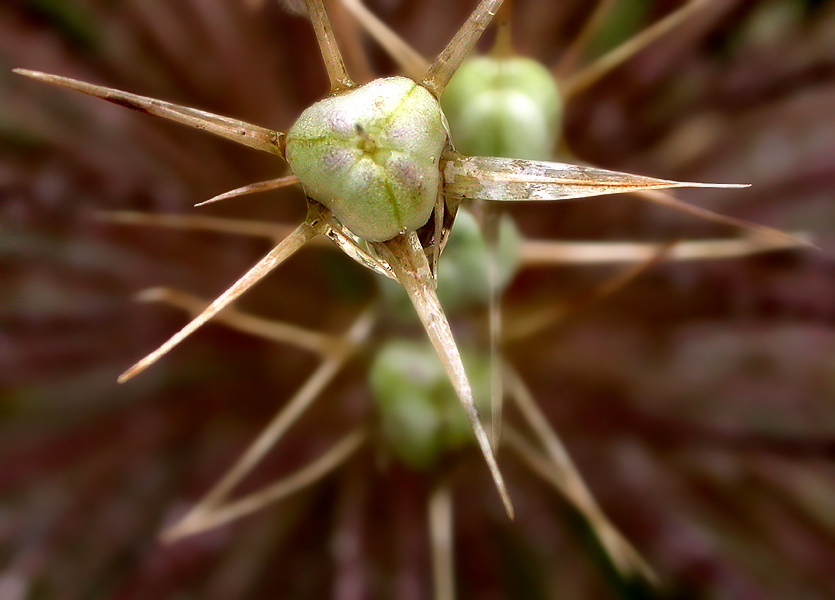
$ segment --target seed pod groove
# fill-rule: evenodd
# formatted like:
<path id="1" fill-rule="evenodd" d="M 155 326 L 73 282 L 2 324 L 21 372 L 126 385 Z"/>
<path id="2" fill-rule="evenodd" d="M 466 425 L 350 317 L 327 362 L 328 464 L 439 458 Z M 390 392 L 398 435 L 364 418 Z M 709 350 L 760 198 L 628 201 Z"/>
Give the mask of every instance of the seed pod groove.
<path id="1" fill-rule="evenodd" d="M 449 138 L 438 101 L 424 88 L 407 78 L 393 77 L 378 80 L 318 102 L 303 112 L 287 133 L 286 158 L 309 197 L 327 207 L 352 233 L 365 240 L 375 242 L 386 241 L 401 233 L 416 230 L 427 221 L 436 202 L 440 181 L 439 161 Z"/>

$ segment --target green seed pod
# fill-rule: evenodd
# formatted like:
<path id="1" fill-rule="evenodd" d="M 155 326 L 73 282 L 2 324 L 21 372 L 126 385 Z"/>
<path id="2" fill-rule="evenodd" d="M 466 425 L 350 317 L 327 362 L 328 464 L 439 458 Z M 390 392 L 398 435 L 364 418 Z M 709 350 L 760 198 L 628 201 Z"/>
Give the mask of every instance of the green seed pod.
<path id="1" fill-rule="evenodd" d="M 474 441 L 469 422 L 460 407 L 460 402 L 434 349 L 429 342 L 390 341 L 377 352 L 370 374 L 371 390 L 379 409 L 383 437 L 392 453 L 405 464 L 420 470 L 431 469 L 444 454 Z M 464 354 L 462 358 L 468 373 L 478 408 L 483 411 L 489 410 L 490 380 L 489 361 L 482 357 Z"/>
<path id="2" fill-rule="evenodd" d="M 488 248 L 480 228 L 472 214 L 467 211 L 460 211 L 450 233 L 443 260 L 438 264 L 438 293 L 445 310 L 453 312 L 478 306 L 487 306 L 490 294 L 488 276 Z M 520 235 L 512 218 L 503 215 L 499 225 L 498 246 L 499 285 L 502 290 L 515 274 L 518 258 Z"/>
<path id="3" fill-rule="evenodd" d="M 487 305 L 489 299 L 488 258 L 487 244 L 475 218 L 468 210 L 459 210 L 449 235 L 442 259 L 438 265 L 438 295 L 444 309 L 447 314 Z M 515 275 L 521 237 L 512 218 L 503 215 L 499 226 L 498 249 L 499 273 L 499 285 L 503 289 Z M 397 315 L 407 319 L 414 319 L 414 312 L 410 302 L 402 287 L 393 280 L 380 278 L 379 282 L 385 297 L 394 308 Z"/>
<path id="4" fill-rule="evenodd" d="M 378 80 L 318 102 L 303 112 L 286 136 L 286 158 L 309 197 L 324 205 L 356 236 L 372 242 L 386 241 L 405 231 L 415 230 L 426 223 L 436 203 L 440 182 L 439 160 L 449 138 L 438 102 L 426 89 L 405 78 L 394 77 Z"/>
<path id="5" fill-rule="evenodd" d="M 464 63 L 451 80 L 441 99 L 444 112 L 449 120 L 452 137 L 458 150 L 467 155 L 495 156 L 536 160 L 550 159 L 559 134 L 559 126 L 562 104 L 554 78 L 546 68 L 534 60 L 522 57 L 497 58 L 482 56 Z"/>

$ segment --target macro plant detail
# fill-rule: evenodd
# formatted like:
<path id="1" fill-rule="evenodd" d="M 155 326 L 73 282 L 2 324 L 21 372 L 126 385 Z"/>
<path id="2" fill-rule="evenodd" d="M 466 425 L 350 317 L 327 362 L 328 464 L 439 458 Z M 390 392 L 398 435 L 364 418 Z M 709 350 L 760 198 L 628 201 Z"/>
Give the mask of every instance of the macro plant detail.
<path id="1" fill-rule="evenodd" d="M 415 255 L 424 254 L 429 276 L 423 276 L 423 281 L 429 281 L 444 264 L 453 260 L 446 251 L 439 259 L 441 243 L 446 241 L 452 219 L 451 215 L 457 207 L 457 202 L 473 198 L 498 199 L 504 195 L 517 196 L 542 190 L 548 198 L 559 195 L 547 189 L 553 181 L 544 182 L 540 180 L 519 182 L 514 176 L 526 168 L 524 163 L 500 160 L 457 157 L 453 154 L 447 154 L 449 158 L 444 167 L 445 193 L 442 209 L 446 214 L 436 212 L 434 221 L 428 213 L 436 209 L 435 201 L 427 211 L 428 202 L 424 202 L 423 211 L 427 216 L 416 219 L 426 225 L 418 235 L 419 245 L 412 245 Z M 348 218 L 333 218 L 332 214 L 322 210 L 317 204 L 311 204 L 311 215 L 307 223 L 312 229 L 320 225 L 319 219 L 328 226 L 319 230 L 332 238 L 356 260 L 378 272 L 397 276 L 397 268 L 391 265 L 398 259 L 392 259 L 386 239 L 375 240 L 373 235 L 360 235 L 347 225 Z M 337 358 L 347 350 L 344 338 L 352 338 L 357 344 L 367 336 L 370 321 L 367 314 L 358 320 L 350 335 L 340 338 L 317 340 L 311 335 L 306 347 L 317 348 L 326 362 Z M 355 432 L 333 447 L 333 452 L 310 466 L 318 468 L 320 473 L 333 467 L 333 461 L 339 462 L 365 440 L 363 432 Z M 370 128 L 362 127 L 362 131 L 357 128 L 345 130 L 346 138 L 350 138 L 349 145 L 367 156 L 374 154 L 381 145 L 367 134 Z M 269 152 L 276 153 L 275 149 L 281 150 L 291 136 L 283 137 L 273 132 L 266 132 L 253 129 L 251 136 L 247 136 L 248 142 L 273 148 Z M 144 298 L 150 300 L 161 300 L 200 312 L 200 301 L 194 302 L 164 290 L 148 291 Z M 565 178 L 566 174 L 591 173 L 600 176 L 603 172 L 593 169 L 574 171 L 566 169 L 555 172 L 551 166 L 552 171 L 540 170 L 537 176 L 543 180 Z M 232 310 L 227 310 L 217 316 L 219 320 L 244 330 L 245 316 Z M 287 178 L 282 178 L 282 185 L 300 180 L 309 196 L 313 196 L 310 178 L 302 175 L 303 167 L 294 168 L 295 175 Z M 202 516 L 207 518 L 200 526 L 211 526 L 213 517 L 221 521 L 231 517 L 235 510 L 224 513 L 220 511 L 206 511 Z M 346 77 L 335 77 L 336 87 L 345 86 L 346 90 L 332 97 L 338 98 L 352 89 Z M 283 337 L 293 345 L 306 338 L 304 332 L 296 331 Z M 123 219 L 129 221 L 128 215 L 115 214 L 105 219 L 116 221 Z M 299 474 L 307 475 L 308 481 L 317 477 L 311 469 Z M 665 256 L 674 257 L 679 250 L 674 246 Z M 743 243 L 740 247 L 744 254 L 757 244 L 747 246 Z M 271 253 L 271 260 L 279 260 L 282 253 Z M 686 243 L 680 250 L 682 257 L 688 255 Z M 398 221 L 394 228 L 398 234 L 404 225 Z M 508 374 L 509 382 L 518 383 L 514 375 Z M 232 128 L 239 126 L 226 121 L 221 124 Z M 651 251 L 664 254 L 665 250 L 657 247 Z M 509 441 L 515 438 L 512 429 L 508 434 Z M 492 178 L 491 185 L 485 186 L 483 181 Z M 463 210 L 458 216 L 457 224 L 465 215 Z M 307 237 L 312 231 L 303 231 L 301 237 Z M 647 256 L 645 246 L 638 255 Z M 282 252 L 286 252 L 293 246 L 285 246 Z M 208 502 L 202 507 L 211 507 L 212 502 Z M 192 520 L 191 524 L 198 525 L 198 520 Z M 698 249 L 691 255 L 698 256 Z M 440 261 L 436 268 L 434 260 Z M 435 168 L 436 176 L 441 171 Z M 381 249 L 377 244 L 386 244 Z M 324 465 L 329 459 L 332 464 Z M 484 410 L 483 405 L 479 403 L 480 409 Z M 485 172 L 495 174 L 485 176 Z M 250 191 L 254 191 L 254 186 L 250 186 Z M 434 498 L 443 498 L 443 494 Z M 243 510 L 241 505 L 236 507 Z"/>
<path id="2" fill-rule="evenodd" d="M 352 234 L 371 243 L 386 243 L 375 248 L 410 297 L 464 407 L 510 518 L 514 513 L 489 442 L 478 415 L 461 361 L 434 291 L 432 275 L 415 230 L 427 223 L 433 200 L 435 208 L 434 252 L 439 253 L 447 197 L 451 200 L 449 210 L 453 215 L 460 199 L 499 200 L 552 200 L 635 190 L 688 186 L 697 188 L 706 184 L 675 182 L 555 163 L 527 164 L 520 161 L 450 155 L 440 164 L 444 142 L 440 109 L 432 107 L 501 4 L 501 0 L 483 0 L 453 40 L 429 68 L 420 88 L 399 80 L 373 82 L 353 93 L 354 85 L 345 69 L 321 0 L 309 0 L 308 7 L 331 82 L 331 97 L 309 108 L 286 134 L 163 102 L 42 73 L 17 69 L 19 74 L 71 88 L 154 115 L 167 118 L 232 139 L 256 149 L 286 157 L 309 196 L 336 208 L 335 217 L 343 216 L 341 224 L 312 204 L 306 221 L 180 332 L 121 376 L 122 383 L 144 370 L 316 235 L 325 233 L 327 227 L 343 236 Z M 444 171 L 443 194 L 436 190 L 437 169 Z M 369 156 L 379 151 L 388 154 L 382 166 Z M 374 257 L 362 252 L 371 264 Z M 367 96 L 373 109 L 368 113 Z"/>

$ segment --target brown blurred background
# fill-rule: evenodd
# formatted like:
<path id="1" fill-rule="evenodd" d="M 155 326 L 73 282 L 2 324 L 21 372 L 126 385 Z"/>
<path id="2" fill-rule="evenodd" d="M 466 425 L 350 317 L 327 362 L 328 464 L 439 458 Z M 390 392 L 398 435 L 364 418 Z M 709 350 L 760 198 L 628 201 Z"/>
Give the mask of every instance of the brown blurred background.
<path id="1" fill-rule="evenodd" d="M 155 538 L 206 491 L 317 364 L 312 355 L 209 325 L 136 380 L 119 387 L 115 377 L 185 323 L 179 311 L 130 299 L 149 286 L 169 286 L 213 298 L 269 248 L 262 239 L 101 223 L 96 211 L 125 210 L 198 215 L 192 205 L 224 191 L 282 174 L 283 164 L 241 146 L 11 74 L 13 66 L 40 70 L 130 91 L 281 129 L 326 91 L 327 83 L 309 23 L 270 1 L 252 8 L 240 0 L 5 0 L 0 12 L 0 598 L 427 598 L 431 587 L 423 502 L 432 477 L 380 464 L 370 450 L 312 489 L 227 527 L 165 548 Z M 820 247 L 732 260 L 655 265 L 616 294 L 528 341 L 506 348 L 607 512 L 665 580 L 660 598 L 825 598 L 835 596 L 835 271 L 835 8 L 831 1 L 719 0 L 580 95 L 565 107 L 565 144 L 584 162 L 666 178 L 753 183 L 750 189 L 680 194 L 706 208 L 785 230 L 808 232 Z M 618 598 L 651 594 L 617 580 L 591 539 L 559 496 L 511 460 L 503 461 L 520 518 L 508 524 L 477 456 L 465 457 L 456 483 L 456 566 L 460 598 Z M 257 314 L 329 331 L 341 331 L 374 293 L 374 276 L 330 249 L 307 248 L 245 297 L 239 306 Z M 523 233 L 541 239 L 666 241 L 740 235 L 735 231 L 622 197 L 512 208 Z M 357 358 L 245 486 L 244 492 L 280 477 L 319 454 L 352 424 L 373 418 L 365 379 L 369 352 Z M 519 52 L 554 65 L 594 7 L 580 0 L 516 0 L 513 25 Z M 440 51 L 476 2 L 369 0 L 366 4 L 426 57 Z M 588 293 L 619 272 L 615 267 L 524 270 L 508 291 L 505 308 L 516 315 Z M 679 7 L 679 0 L 623 0 L 587 52 L 590 59 Z M 200 209 L 199 214 L 297 223 L 305 210 L 300 190 L 289 189 Z M 358 36 L 371 73 L 391 74 L 396 68 L 374 42 Z"/>

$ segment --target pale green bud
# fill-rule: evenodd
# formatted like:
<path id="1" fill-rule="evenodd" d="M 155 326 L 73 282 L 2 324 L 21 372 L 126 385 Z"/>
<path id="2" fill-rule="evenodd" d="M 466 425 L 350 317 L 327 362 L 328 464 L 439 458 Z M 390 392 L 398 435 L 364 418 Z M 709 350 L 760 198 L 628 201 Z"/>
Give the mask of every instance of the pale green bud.
<path id="1" fill-rule="evenodd" d="M 484 56 L 475 58 L 464 63 L 452 78 L 441 99 L 443 109 L 449 121 L 452 138 L 458 151 L 471 156 L 491 156 L 543 160 L 551 158 L 559 133 L 562 104 L 554 78 L 546 68 L 536 61 L 522 57 L 496 58 Z"/>
<path id="2" fill-rule="evenodd" d="M 424 470 L 432 468 L 443 455 L 474 442 L 470 424 L 442 365 L 430 343 L 398 340 L 387 343 L 377 352 L 370 374 L 371 389 L 378 407 L 383 437 L 392 453 L 404 463 L 414 468 Z M 489 361 L 485 358 L 462 353 L 462 358 L 471 383 L 478 408 L 483 411 L 489 409 L 490 386 Z"/>
<path id="3" fill-rule="evenodd" d="M 318 102 L 303 112 L 286 136 L 286 159 L 309 197 L 325 206 L 355 235 L 368 241 L 385 241 L 407 231 L 416 230 L 427 222 L 437 200 L 440 179 L 439 162 L 448 137 L 438 102 L 426 89 L 405 78 L 395 77 L 378 80 Z"/>

